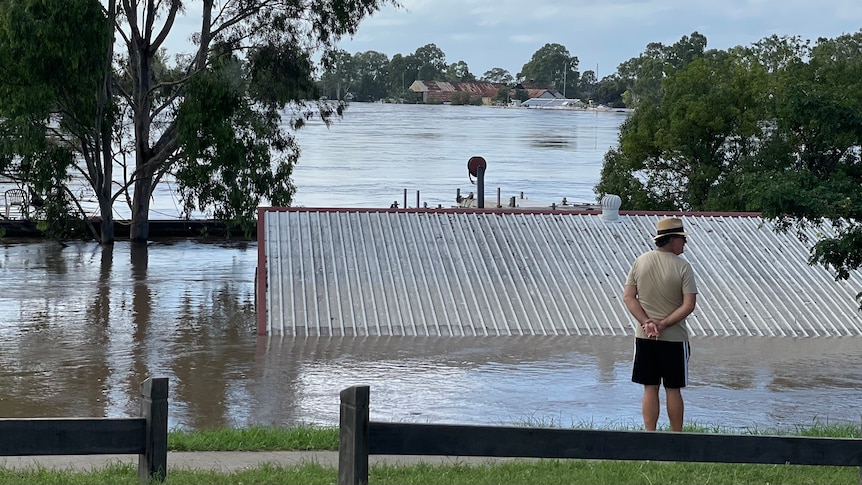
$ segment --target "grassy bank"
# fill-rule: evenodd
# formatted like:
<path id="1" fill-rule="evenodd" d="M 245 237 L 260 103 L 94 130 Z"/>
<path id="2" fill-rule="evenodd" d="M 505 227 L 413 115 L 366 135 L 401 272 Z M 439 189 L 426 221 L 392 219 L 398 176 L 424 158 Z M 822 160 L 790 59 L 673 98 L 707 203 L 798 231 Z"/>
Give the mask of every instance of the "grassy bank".
<path id="1" fill-rule="evenodd" d="M 516 460 L 475 465 L 462 464 L 448 465 L 382 466 L 372 465 L 370 472 L 370 484 L 637 484 L 674 483 L 747 484 L 785 483 L 802 484 L 858 484 L 860 470 L 854 467 L 826 467 L 635 462 L 603 462 L 576 460 L 546 460 L 538 461 Z M 258 427 L 246 429 L 221 429 L 189 432 L 173 430 L 169 436 L 169 448 L 174 451 L 337 450 L 339 432 L 334 428 L 280 428 Z M 297 466 L 262 466 L 233 473 L 218 473 L 210 471 L 169 469 L 166 485 L 241 484 L 336 484 L 338 470 L 312 463 Z M 137 469 L 131 466 L 118 465 L 88 472 L 57 471 L 44 469 L 9 470 L 0 468 L 0 484 L 66 484 L 73 485 L 96 484 L 137 484 Z M 859 427 L 847 425 L 816 425 L 791 429 L 747 429 L 735 432 L 754 434 L 778 434 L 803 436 L 860 437 Z M 719 427 L 691 425 L 686 431 L 707 432 L 731 432 Z"/>

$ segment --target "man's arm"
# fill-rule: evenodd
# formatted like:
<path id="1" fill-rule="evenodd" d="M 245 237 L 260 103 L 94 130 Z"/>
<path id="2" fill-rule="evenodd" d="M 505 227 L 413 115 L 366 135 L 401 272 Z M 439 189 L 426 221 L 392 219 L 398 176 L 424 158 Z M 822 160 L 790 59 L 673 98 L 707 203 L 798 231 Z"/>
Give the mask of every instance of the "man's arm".
<path id="1" fill-rule="evenodd" d="M 637 297 L 638 293 L 636 285 L 626 285 L 624 288 L 623 300 L 629 312 L 638 322 L 642 326 L 648 322 L 649 318 Z"/>
<path id="2" fill-rule="evenodd" d="M 648 337 L 658 337 L 659 331 L 658 326 L 658 322 L 648 316 L 637 298 L 637 285 L 625 285 L 623 299 L 629 312 L 637 321 Z"/>
<path id="3" fill-rule="evenodd" d="M 683 304 L 675 310 L 669 315 L 663 319 L 657 322 L 658 330 L 661 331 L 681 321 L 695 310 L 697 293 L 689 293 L 687 294 L 683 294 Z"/>

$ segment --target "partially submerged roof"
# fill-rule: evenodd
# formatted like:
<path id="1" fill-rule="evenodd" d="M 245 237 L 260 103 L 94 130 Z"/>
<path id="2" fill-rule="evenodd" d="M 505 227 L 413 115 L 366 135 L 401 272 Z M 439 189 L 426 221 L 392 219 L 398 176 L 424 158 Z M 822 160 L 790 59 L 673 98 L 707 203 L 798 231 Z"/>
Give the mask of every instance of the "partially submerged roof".
<path id="1" fill-rule="evenodd" d="M 260 210 L 258 289 L 259 333 L 279 335 L 633 335 L 633 322 L 621 299 L 623 284 L 632 261 L 643 252 L 651 250 L 656 221 L 667 214 L 622 212 L 616 221 L 595 212 L 437 209 L 431 210 L 277 208 Z M 806 264 L 810 248 L 791 234 L 775 233 L 771 225 L 755 214 L 679 214 L 691 234 L 684 256 L 695 268 L 700 293 L 697 308 L 687 321 L 693 336 L 862 336 L 862 318 L 854 298 L 862 288 L 862 279 L 855 273 L 849 281 L 836 282 L 828 269 Z M 813 242 L 821 234 L 812 230 L 808 235 Z"/>
<path id="2" fill-rule="evenodd" d="M 479 81 L 473 82 L 456 82 L 415 80 L 408 88 L 413 91 L 425 93 L 432 97 L 449 96 L 450 98 L 453 93 L 462 92 L 481 97 L 494 97 L 499 89 L 507 86 L 504 84 Z"/>

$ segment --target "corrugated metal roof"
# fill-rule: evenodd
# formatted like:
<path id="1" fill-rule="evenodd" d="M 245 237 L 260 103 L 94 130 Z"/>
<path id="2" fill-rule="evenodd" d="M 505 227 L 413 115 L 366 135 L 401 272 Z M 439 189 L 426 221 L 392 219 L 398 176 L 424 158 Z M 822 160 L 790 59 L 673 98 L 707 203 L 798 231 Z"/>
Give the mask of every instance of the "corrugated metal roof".
<path id="1" fill-rule="evenodd" d="M 289 209 L 261 211 L 263 240 L 259 245 L 265 267 L 265 314 L 261 318 L 269 335 L 633 335 L 632 321 L 621 299 L 624 280 L 633 259 L 652 248 L 652 237 L 659 214 L 623 215 L 613 223 L 591 213 L 514 211 Z M 854 298 L 862 286 L 862 278 L 855 274 L 850 281 L 837 282 L 824 267 L 806 265 L 809 249 L 792 234 L 777 234 L 760 216 L 680 215 L 691 234 L 684 255 L 695 268 L 700 292 L 697 309 L 688 319 L 689 331 L 696 336 L 862 336 L 862 319 Z M 813 241 L 819 236 L 812 230 L 809 235 Z"/>
<path id="2" fill-rule="evenodd" d="M 471 82 L 458 82 L 436 81 L 417 80 L 408 88 L 415 92 L 443 92 L 447 93 L 462 92 L 466 92 L 491 97 L 496 95 L 498 89 L 506 87 L 504 83 L 494 83 L 481 81 Z"/>

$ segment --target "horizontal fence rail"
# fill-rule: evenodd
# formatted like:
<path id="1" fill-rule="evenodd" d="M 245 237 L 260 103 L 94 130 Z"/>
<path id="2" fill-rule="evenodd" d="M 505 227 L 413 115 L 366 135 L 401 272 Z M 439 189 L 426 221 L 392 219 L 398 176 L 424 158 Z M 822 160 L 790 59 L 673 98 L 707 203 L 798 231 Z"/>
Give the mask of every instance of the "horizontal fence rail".
<path id="1" fill-rule="evenodd" d="M 141 483 L 149 483 L 153 480 L 163 481 L 166 477 L 167 457 L 168 378 L 148 378 L 141 385 L 141 416 L 132 418 L 12 418 L 0 419 L 0 456 L 79 455 L 112 454 L 139 454 L 139 479 Z"/>
<path id="2" fill-rule="evenodd" d="M 653 461 L 844 466 L 862 466 L 862 439 L 752 435 L 656 432 L 449 425 L 369 422 L 369 387 L 357 385 L 341 392 L 339 467 L 339 485 L 368 484 L 368 455 L 424 455 L 616 460 L 649 460 Z M 862 484 L 862 468 L 860 468 L 860 484 Z"/>
<path id="3" fill-rule="evenodd" d="M 40 419 L 0 419 L 0 456 L 63 455 L 120 454 L 142 454 L 145 450 L 146 420 L 142 418 L 120 418 L 116 419 L 88 418 L 44 418 Z"/>

